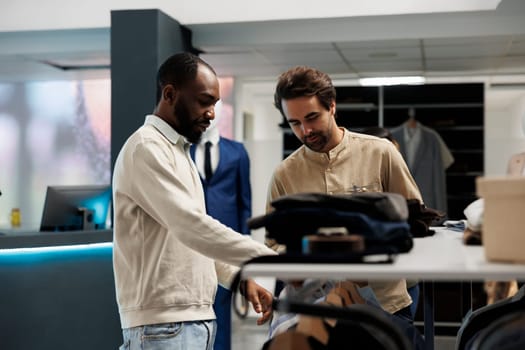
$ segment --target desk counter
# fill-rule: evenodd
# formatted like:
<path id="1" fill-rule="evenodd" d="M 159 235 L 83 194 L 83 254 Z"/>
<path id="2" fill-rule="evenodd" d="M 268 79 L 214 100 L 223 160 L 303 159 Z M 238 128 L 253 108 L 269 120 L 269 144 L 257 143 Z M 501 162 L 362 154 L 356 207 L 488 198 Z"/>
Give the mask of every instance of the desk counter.
<path id="1" fill-rule="evenodd" d="M 66 347 L 85 350 L 92 349 L 117 349 L 122 343 L 119 315 L 116 301 L 112 262 L 112 230 L 57 232 L 40 232 L 20 229 L 14 230 L 0 229 L 5 235 L 0 236 L 0 280 L 2 284 L 0 291 L 1 310 L 0 315 L 0 348 L 4 350 L 19 349 L 60 349 Z"/>
<path id="2" fill-rule="evenodd" d="M 47 247 L 77 245 L 112 242 L 112 230 L 73 231 L 61 232 L 42 232 L 35 230 L 25 230 L 21 229 L 13 230 L 0 229 L 0 250 L 4 249 L 23 248 Z"/>

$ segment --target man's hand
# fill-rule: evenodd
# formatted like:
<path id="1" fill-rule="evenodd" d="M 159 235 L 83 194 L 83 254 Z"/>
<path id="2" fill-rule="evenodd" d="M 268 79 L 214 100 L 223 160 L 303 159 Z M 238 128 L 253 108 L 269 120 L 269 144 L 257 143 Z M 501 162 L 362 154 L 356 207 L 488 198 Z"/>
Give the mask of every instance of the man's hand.
<path id="1" fill-rule="evenodd" d="M 246 292 L 245 296 L 252 305 L 255 312 L 263 315 L 257 320 L 257 324 L 261 325 L 268 321 L 272 314 L 272 309 L 273 295 L 267 290 L 259 285 L 254 281 L 254 280 L 250 279 L 246 281 Z"/>

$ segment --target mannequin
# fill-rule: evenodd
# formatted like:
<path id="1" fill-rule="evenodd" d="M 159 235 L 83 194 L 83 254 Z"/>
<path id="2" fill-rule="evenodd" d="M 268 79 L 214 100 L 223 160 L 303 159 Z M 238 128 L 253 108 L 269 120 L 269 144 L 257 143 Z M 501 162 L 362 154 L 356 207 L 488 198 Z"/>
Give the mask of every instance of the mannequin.
<path id="1" fill-rule="evenodd" d="M 249 235 L 250 231 L 247 226 L 247 219 L 251 217 L 251 201 L 250 168 L 248 154 L 242 143 L 230 140 L 220 136 L 218 126 L 221 115 L 219 102 L 216 107 L 216 117 L 202 136 L 200 143 L 191 146 L 190 153 L 198 168 L 204 190 L 207 212 L 211 216 L 240 233 Z M 218 286 L 214 307 L 217 318 L 217 333 L 214 348 L 216 350 L 229 350 L 231 346 L 231 293 L 228 289 Z M 207 180 L 204 162 L 205 150 L 205 144 L 209 140 L 212 144 L 210 151 L 212 177 Z"/>
<path id="2" fill-rule="evenodd" d="M 417 123 L 415 115 L 415 110 L 412 106 L 411 108 L 409 108 L 407 113 L 409 118 L 408 117 L 407 124 L 410 129 L 411 128 L 415 128 L 417 127 Z"/>
<path id="3" fill-rule="evenodd" d="M 509 160 L 507 168 L 507 174 L 510 175 L 520 175 L 525 176 L 525 152 L 521 152 L 523 153 L 514 154 Z M 522 117 L 522 130 L 525 137 L 525 114 L 523 114 Z"/>
<path id="4" fill-rule="evenodd" d="M 410 108 L 407 113 L 408 117 L 407 121 L 392 130 L 392 135 L 399 144 L 401 152 L 422 194 L 426 206 L 435 209 L 446 212 L 447 210 L 446 195 L 446 176 L 445 171 L 454 161 L 452 154 L 440 136 L 436 131 L 421 124 L 416 118 L 416 112 L 414 108 Z"/>
<path id="5" fill-rule="evenodd" d="M 510 175 L 518 175 L 525 176 L 525 152 L 521 152 L 523 153 L 514 154 L 509 160 L 507 168 L 507 174 Z"/>
<path id="6" fill-rule="evenodd" d="M 485 282 L 484 287 L 487 297 L 487 304 L 492 304 L 496 302 L 510 297 L 514 295 L 518 292 L 518 284 L 516 280 L 511 281 L 489 281 Z M 525 152 L 523 152 L 512 155 L 508 162 L 507 169 L 507 175 L 512 176 L 525 176 Z M 525 114 L 522 120 L 523 132 L 525 136 Z"/>

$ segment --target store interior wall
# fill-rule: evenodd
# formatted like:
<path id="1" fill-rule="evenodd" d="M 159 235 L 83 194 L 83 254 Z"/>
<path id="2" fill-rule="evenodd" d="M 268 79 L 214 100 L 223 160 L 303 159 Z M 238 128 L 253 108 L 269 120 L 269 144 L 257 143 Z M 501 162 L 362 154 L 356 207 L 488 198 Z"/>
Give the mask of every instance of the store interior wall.
<path id="1" fill-rule="evenodd" d="M 486 175 L 503 174 L 508 157 L 525 148 L 522 127 L 517 127 L 524 107 L 515 91 L 493 90 L 489 85 L 501 76 L 495 75 L 479 80 L 472 76 L 487 61 L 482 54 L 501 44 L 501 39 L 509 40 L 499 52 L 498 62 L 514 62 L 514 66 L 500 66 L 491 71 L 502 75 L 520 71 L 523 60 L 521 55 L 523 6 L 521 0 L 492 1 L 493 6 L 501 3 L 497 11 L 485 11 L 458 13 L 448 13 L 442 2 L 432 1 L 424 3 L 433 7 L 427 16 L 415 14 L 419 5 L 407 6 L 402 11 L 407 16 L 394 16 L 380 17 L 378 12 L 351 20 L 326 18 L 325 25 L 303 37 L 303 44 L 321 41 L 331 47 L 347 48 L 347 55 L 357 55 L 356 61 L 365 63 L 375 51 L 354 51 L 358 43 L 389 46 L 390 40 L 394 40 L 399 47 L 405 45 L 399 40 L 420 38 L 420 51 L 429 54 L 438 48 L 434 46 L 424 46 L 423 42 L 443 38 L 442 46 L 463 43 L 452 40 L 458 36 L 472 37 L 472 41 L 486 43 L 471 52 L 461 51 L 463 55 L 477 57 L 477 61 L 463 61 L 461 55 L 453 56 L 458 63 L 452 70 L 438 64 L 438 71 L 432 70 L 432 63 L 445 63 L 451 60 L 428 56 L 426 61 L 415 60 L 423 65 L 422 71 L 431 76 L 444 76 L 441 82 L 474 82 L 487 81 L 485 140 L 485 171 Z M 4 7 L 3 16 L 9 15 L 0 27 L 0 38 L 3 42 L 1 53 L 20 61 L 29 62 L 38 58 L 63 58 L 66 63 L 94 53 L 106 52 L 110 43 L 108 39 L 110 12 L 89 3 L 80 11 L 65 1 L 57 2 L 65 16 L 55 16 L 56 9 L 48 6 L 41 9 L 34 0 L 24 0 Z M 235 140 L 245 141 L 251 157 L 254 216 L 264 212 L 267 185 L 272 171 L 281 159 L 282 154 L 281 117 L 272 105 L 272 95 L 277 73 L 254 79 L 253 71 L 246 69 L 251 77 L 235 76 L 234 119 Z M 204 49 L 211 48 L 208 57 L 212 59 L 214 50 L 220 52 L 227 49 L 237 50 L 245 44 L 247 52 L 258 53 L 249 44 L 282 42 L 282 52 L 291 48 L 284 43 L 313 25 L 311 20 L 300 22 L 292 21 L 247 23 L 240 27 L 229 25 L 214 25 L 211 13 L 195 11 L 204 18 L 201 22 L 187 17 L 186 11 L 168 12 L 168 16 L 181 20 L 193 33 L 193 44 Z M 10 188 L 3 183 L 10 172 L 0 169 L 0 189 L 6 193 L 0 198 L 0 226 L 8 224 L 10 208 L 20 205 L 14 196 L 9 195 Z M 278 68 L 285 69 L 291 57 L 266 54 L 239 56 L 234 63 L 241 66 L 267 60 L 283 63 Z M 394 74 L 395 70 L 386 71 L 396 60 L 384 60 L 384 65 L 374 66 L 381 71 L 364 71 L 385 75 Z M 18 73 L 37 80 L 35 72 L 6 72 L 13 67 L 4 64 L 2 73 L 12 78 Z M 346 78 L 356 80 L 359 70 L 353 71 L 351 61 L 346 63 Z M 328 59 L 323 52 L 314 51 L 306 57 L 297 56 L 297 60 L 306 61 L 320 55 Z M 53 35 L 65 39 L 70 37 L 79 38 L 64 48 Z M 36 19 L 25 21 L 21 13 L 40 10 Z M 61 72 L 66 80 L 75 74 L 80 76 L 90 70 L 75 71 Z M 240 11 L 236 20 L 247 20 L 247 14 Z M 109 70 L 96 70 L 99 76 L 109 76 Z M 459 77 L 444 77 L 445 72 L 457 72 Z M 418 26 L 417 36 L 405 29 Z M 26 36 L 35 34 L 39 39 L 36 44 Z M 18 172 L 31 173 L 32 168 L 19 168 Z M 214 15 L 233 15 L 226 11 L 217 11 Z M 441 25 L 419 25 L 424 18 L 427 23 L 438 23 Z M 336 69 L 337 65 L 329 60 L 328 69 Z M 394 27 L 397 18 L 403 20 L 403 25 Z M 293 25 L 293 30 L 284 30 L 284 24 Z M 398 62 L 403 56 L 404 50 L 399 50 Z M 346 30 L 327 30 L 343 26 Z M 245 31 L 228 32 L 242 27 Z M 109 61 L 95 61 L 109 66 Z M 267 29 L 253 33 L 254 28 Z M 280 35 L 267 36 L 280 30 Z M 401 9 L 398 3 L 390 7 Z M 280 52 L 281 45 L 272 48 Z M 45 54 L 54 50 L 56 55 Z M 5 75 L 0 75 L 0 85 Z M 0 139 L 0 147 L 6 142 Z M 293 51 L 296 56 L 302 51 Z M 108 2 L 107 7 L 116 6 Z M 505 80 L 516 77 L 506 76 Z M 361 28 L 367 30 L 347 30 Z M 28 56 L 23 60 L 18 58 Z"/>
<path id="2" fill-rule="evenodd" d="M 508 160 L 513 155 L 517 153 L 525 152 L 525 88 L 512 88 L 508 89 L 487 89 L 486 93 L 485 114 L 485 176 L 496 176 L 506 174 Z"/>

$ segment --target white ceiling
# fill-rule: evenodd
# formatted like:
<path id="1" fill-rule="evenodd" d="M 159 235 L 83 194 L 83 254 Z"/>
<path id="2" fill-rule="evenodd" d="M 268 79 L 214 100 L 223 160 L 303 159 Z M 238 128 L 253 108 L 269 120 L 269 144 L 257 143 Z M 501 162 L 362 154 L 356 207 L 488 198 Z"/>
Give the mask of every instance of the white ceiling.
<path id="1" fill-rule="evenodd" d="M 110 25 L 110 10 L 150 9 L 158 8 L 184 25 L 214 23 L 300 19 L 370 16 L 427 13 L 494 10 L 502 0 L 398 0 L 394 1 L 388 0 L 324 0 L 321 7 L 317 1 L 309 0 L 267 0 L 263 1 L 227 0 L 218 1 L 201 0 L 198 4 L 185 0 L 95 0 L 82 2 L 67 0 L 42 1 L 38 0 L 2 0 L 0 16 L 0 31 L 39 30 L 57 30 L 61 29 L 107 27 Z"/>
<path id="2" fill-rule="evenodd" d="M 422 75 L 428 78 L 453 77 L 471 78 L 480 76 L 491 77 L 494 82 L 525 82 L 525 0 L 507 0 L 495 1 L 471 0 L 460 8 L 451 8 L 459 1 L 386 1 L 384 7 L 378 7 L 377 0 L 368 0 L 369 8 L 363 8 L 360 1 L 345 1 L 356 6 L 350 15 L 338 5 L 328 6 L 332 1 L 324 0 L 322 8 L 332 8 L 331 14 L 322 13 L 325 18 L 304 18 L 297 14 L 312 14 L 311 9 L 321 9 L 318 1 L 289 1 L 292 7 L 287 16 L 294 19 L 239 21 L 226 16 L 222 18 L 208 16 L 210 23 L 204 23 L 202 18 L 192 17 L 180 7 L 180 18 L 173 14 L 175 10 L 170 7 L 162 10 L 189 28 L 193 34 L 193 45 L 203 51 L 202 57 L 214 66 L 220 75 L 232 75 L 247 78 L 272 78 L 290 66 L 302 64 L 311 65 L 341 78 L 353 79 L 372 76 Z M 2 14 L 11 13 L 10 18 L 17 18 L 22 7 L 35 0 L 3 0 L 0 9 L 0 56 L 0 81 L 27 79 L 66 79 L 79 76 L 90 77 L 109 77 L 109 25 L 104 21 L 110 10 L 104 11 L 104 19 L 94 18 L 92 22 L 80 21 L 75 30 L 66 20 L 64 24 L 58 20 L 38 20 L 31 26 L 22 28 L 21 21 L 4 20 Z M 241 16 L 246 19 L 258 18 L 253 13 L 267 14 L 254 8 Z M 49 65 L 50 61 L 55 64 L 83 68 L 65 71 Z M 474 11 L 468 6 L 481 5 L 485 7 Z M 280 6 L 275 5 L 272 12 L 280 14 Z M 128 2 L 121 0 L 111 0 L 123 6 Z M 231 1 L 212 3 L 227 6 Z M 55 17 L 65 11 L 55 9 Z M 215 11 L 226 15 L 235 11 Z M 422 9 L 420 2 L 432 5 Z M 208 11 L 194 11 L 206 15 Z M 26 13 L 25 18 L 34 19 Z M 241 1 L 245 5 L 251 2 Z"/>

